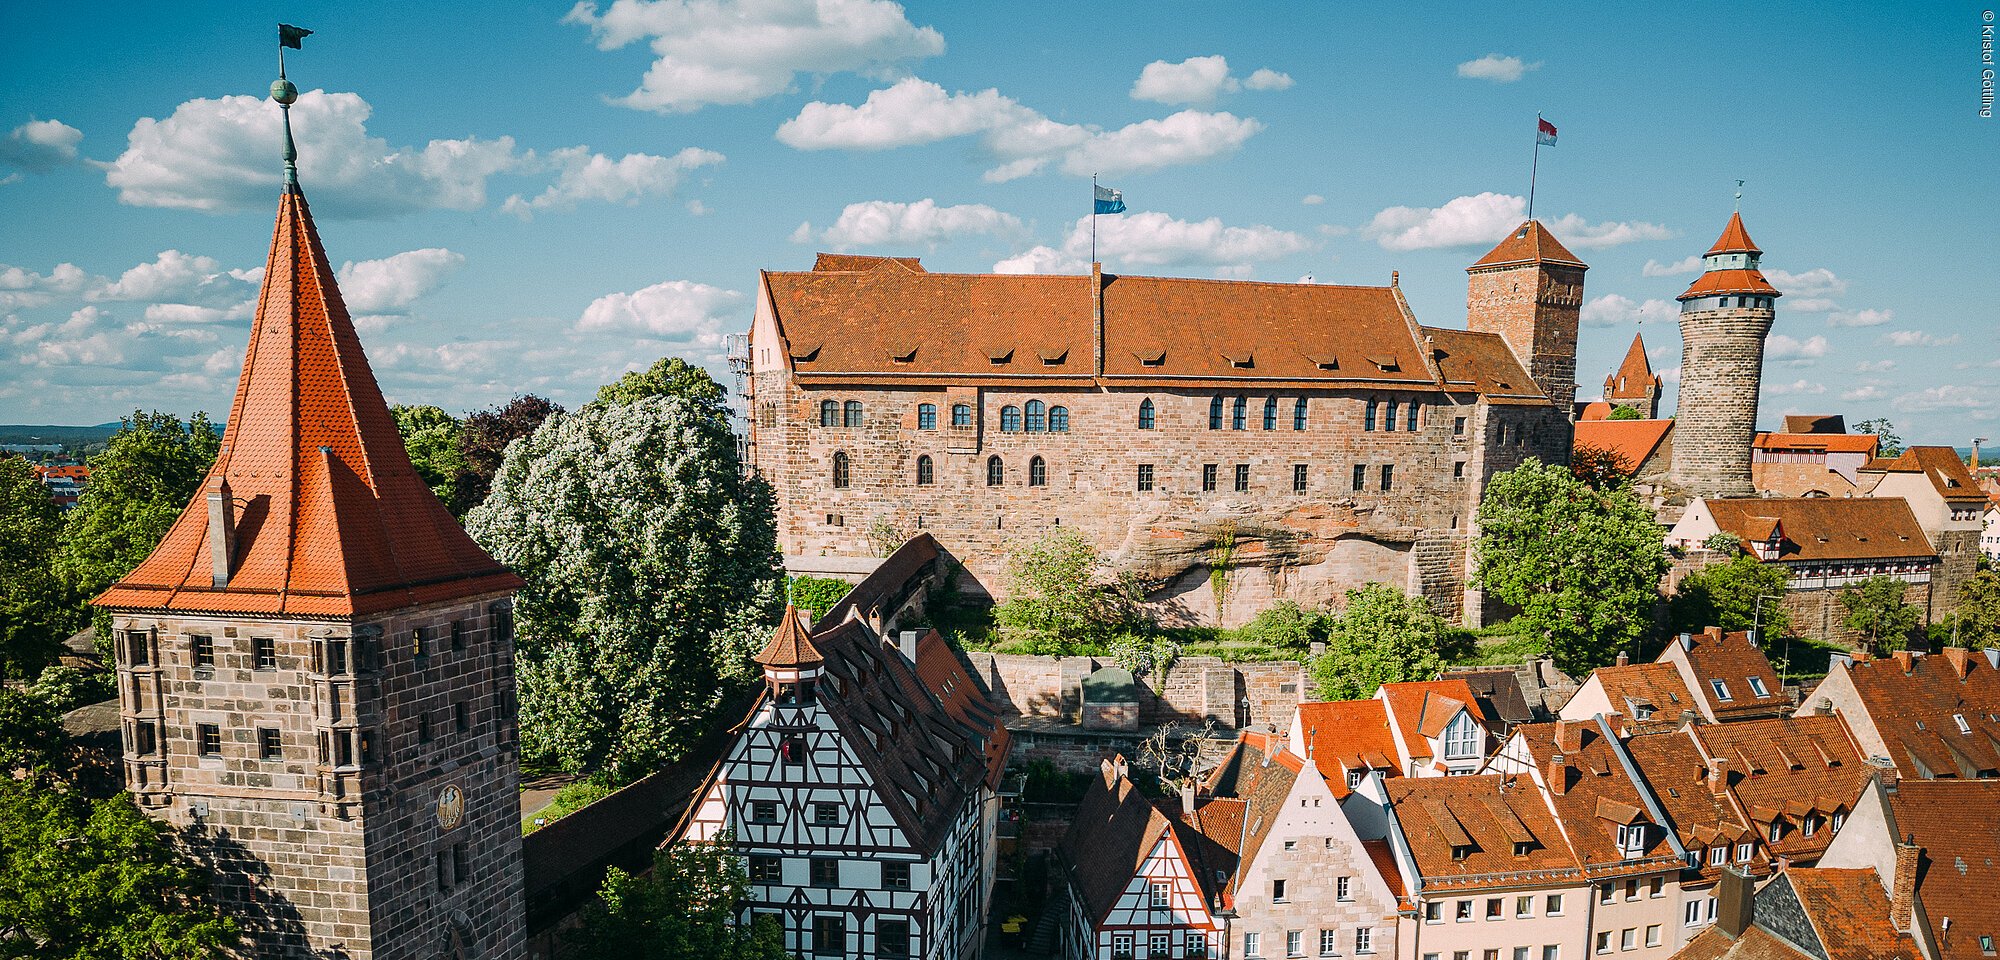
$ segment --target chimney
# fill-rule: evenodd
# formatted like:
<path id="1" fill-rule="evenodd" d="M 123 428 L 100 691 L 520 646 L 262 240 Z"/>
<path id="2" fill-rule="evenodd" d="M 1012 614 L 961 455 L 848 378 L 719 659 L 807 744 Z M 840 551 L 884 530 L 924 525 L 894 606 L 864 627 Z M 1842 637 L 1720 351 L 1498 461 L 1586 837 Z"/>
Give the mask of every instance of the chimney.
<path id="1" fill-rule="evenodd" d="M 1111 772 L 1120 780 L 1129 779 L 1129 769 L 1127 761 L 1122 753 L 1104 762 L 1109 765 Z"/>
<path id="2" fill-rule="evenodd" d="M 216 485 L 208 490 L 206 496 L 208 511 L 208 540 L 212 563 L 212 586 L 217 589 L 227 588 L 231 576 L 234 533 L 234 505 L 227 479 L 219 479 Z"/>
<path id="3" fill-rule="evenodd" d="M 1950 665 L 1957 679 L 1962 681 L 1966 679 L 1970 666 L 1971 651 L 1963 647 L 1946 647 L 1940 652 Z"/>
<path id="4" fill-rule="evenodd" d="M 1617 655 L 1616 660 L 1616 666 L 1623 667 L 1629 665 L 1629 657 L 1626 651 L 1621 650 Z"/>
<path id="5" fill-rule="evenodd" d="M 1707 639 L 1720 642 L 1723 638 L 1724 632 L 1720 626 L 1707 626 L 1703 632 L 1703 636 Z"/>
<path id="6" fill-rule="evenodd" d="M 1196 803 L 1196 785 L 1194 780 L 1191 776 L 1181 784 L 1180 792 L 1181 808 L 1183 820 L 1191 824 L 1195 813 Z"/>
<path id="7" fill-rule="evenodd" d="M 1906 675 L 1912 673 L 1915 656 L 1913 652 L 1908 650 L 1900 650 L 1892 652 L 1892 658 L 1898 666 Z"/>
<path id="8" fill-rule="evenodd" d="M 1683 632 L 1678 635 L 1678 642 L 1684 651 L 1691 650 L 1692 646 L 1692 639 L 1690 634 Z"/>
<path id="9" fill-rule="evenodd" d="M 1726 758 L 1720 757 L 1710 757 L 1707 762 L 1707 783 L 1712 793 L 1718 796 L 1726 794 L 1728 787 L 1728 775 L 1730 764 Z"/>
<path id="10" fill-rule="evenodd" d="M 922 633 L 916 630 L 901 630 L 898 635 L 899 640 L 898 645 L 900 652 L 910 663 L 915 664 L 917 656 L 917 649 Z"/>
<path id="11" fill-rule="evenodd" d="M 1725 868 L 1717 884 L 1717 905 L 1718 913 L 1717 926 L 1732 939 L 1740 937 L 1754 922 L 1755 906 L 1755 886 L 1745 874 L 1730 868 Z"/>
<path id="12" fill-rule="evenodd" d="M 1566 754 L 1581 751 L 1584 722 L 1564 719 L 1557 719 L 1556 724 L 1556 746 Z"/>
<path id="13" fill-rule="evenodd" d="M 1544 778 L 1551 795 L 1562 796 L 1566 793 L 1569 768 L 1564 754 L 1558 753 L 1549 758 L 1544 774 Z"/>
<path id="14" fill-rule="evenodd" d="M 1890 893 L 1892 926 L 1899 932 L 1911 932 L 1913 928 L 1917 877 L 1922 851 L 1914 842 L 1913 836 L 1896 845 L 1893 878 Z"/>

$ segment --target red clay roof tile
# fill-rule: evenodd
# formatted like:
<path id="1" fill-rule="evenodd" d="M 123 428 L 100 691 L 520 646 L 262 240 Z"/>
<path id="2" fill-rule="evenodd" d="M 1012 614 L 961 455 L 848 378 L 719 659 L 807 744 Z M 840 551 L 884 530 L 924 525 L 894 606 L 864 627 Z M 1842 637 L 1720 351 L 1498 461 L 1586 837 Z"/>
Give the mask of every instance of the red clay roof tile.
<path id="1" fill-rule="evenodd" d="M 1495 247 L 1473 264 L 1469 270 L 1535 262 L 1553 262 L 1582 266 L 1583 262 L 1561 244 L 1539 221 L 1528 220 L 1516 228 Z"/>
<path id="2" fill-rule="evenodd" d="M 1825 561 L 1927 558 L 1935 553 L 1906 501 L 1900 498 L 1717 498 L 1704 500 L 1720 531 L 1740 537 L 1747 552 L 1753 549 L 1752 535 L 1769 529 L 1769 521 L 1776 521 L 1784 536 L 1778 561 Z"/>
<path id="3" fill-rule="evenodd" d="M 1732 212 L 1732 216 L 1717 241 L 1706 253 L 1710 256 L 1720 254 L 1737 252 L 1758 253 L 1762 252 L 1750 238 L 1744 226 L 1739 212 Z"/>

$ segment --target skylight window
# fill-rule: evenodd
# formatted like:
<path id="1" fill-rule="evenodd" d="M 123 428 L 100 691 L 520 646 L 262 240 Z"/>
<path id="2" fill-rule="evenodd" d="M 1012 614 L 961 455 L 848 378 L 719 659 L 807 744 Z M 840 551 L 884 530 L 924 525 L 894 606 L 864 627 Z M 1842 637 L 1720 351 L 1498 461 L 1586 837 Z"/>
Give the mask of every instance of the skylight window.
<path id="1" fill-rule="evenodd" d="M 1962 714 L 1954 714 L 1953 719 L 1958 729 L 1961 734 L 1971 734 L 1971 729 L 1969 723 Z"/>
<path id="2" fill-rule="evenodd" d="M 1756 697 L 1762 698 L 1770 695 L 1767 687 L 1760 677 L 1754 676 L 1747 678 L 1750 687 Z"/>
<path id="3" fill-rule="evenodd" d="M 1710 681 L 1711 686 L 1718 700 L 1724 702 L 1729 702 L 1733 700 L 1733 696 L 1729 691 L 1725 681 L 1719 679 L 1715 679 Z"/>

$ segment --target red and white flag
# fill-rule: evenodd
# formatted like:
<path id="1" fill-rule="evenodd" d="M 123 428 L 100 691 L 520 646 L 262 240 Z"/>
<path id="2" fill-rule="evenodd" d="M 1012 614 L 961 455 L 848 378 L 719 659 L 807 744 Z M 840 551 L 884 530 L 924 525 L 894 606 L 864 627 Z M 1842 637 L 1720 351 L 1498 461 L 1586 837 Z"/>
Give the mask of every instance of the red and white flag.
<path id="1" fill-rule="evenodd" d="M 1557 129 L 1555 125 L 1543 118 L 1538 117 L 1537 144 L 1542 145 L 1555 145 L 1557 141 Z"/>

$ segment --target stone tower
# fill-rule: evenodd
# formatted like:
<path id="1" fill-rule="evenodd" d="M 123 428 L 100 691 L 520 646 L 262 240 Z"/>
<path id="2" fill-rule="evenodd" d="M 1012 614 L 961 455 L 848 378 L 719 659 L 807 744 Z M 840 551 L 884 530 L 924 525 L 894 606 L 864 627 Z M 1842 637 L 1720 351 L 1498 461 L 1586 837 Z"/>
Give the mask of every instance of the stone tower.
<path id="1" fill-rule="evenodd" d="M 1555 239 L 1539 221 L 1527 220 L 1469 268 L 1468 329 L 1500 334 L 1545 394 L 1568 419 L 1574 406 L 1577 334 L 1586 265 Z"/>
<path id="2" fill-rule="evenodd" d="M 1704 271 L 1679 298 L 1683 353 L 1670 482 L 1687 496 L 1738 497 L 1755 496 L 1750 465 L 1757 416 L 1765 339 L 1773 324 L 1775 299 L 1780 295 L 1759 270 L 1761 253 L 1748 236 L 1739 214 L 1733 213 L 1723 234 L 1703 257 Z"/>
<path id="3" fill-rule="evenodd" d="M 1652 419 L 1658 416 L 1662 379 L 1651 370 L 1642 335 L 1636 333 L 1634 340 L 1618 370 L 1606 378 L 1603 390 L 1605 401 L 1615 406 L 1629 406 L 1637 410 L 1643 419 Z"/>
<path id="4" fill-rule="evenodd" d="M 95 601 L 113 616 L 126 783 L 142 809 L 184 831 L 195 851 L 211 861 L 217 892 L 251 937 L 250 957 L 515 958 L 525 955 L 511 598 L 522 582 L 476 545 L 416 475 L 365 357 L 296 179 L 288 175 L 245 360 L 218 457 L 202 486 L 150 557 Z"/>

